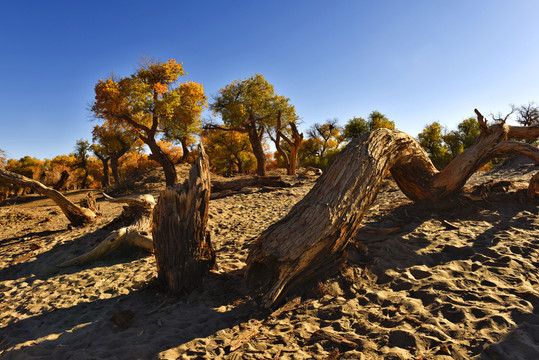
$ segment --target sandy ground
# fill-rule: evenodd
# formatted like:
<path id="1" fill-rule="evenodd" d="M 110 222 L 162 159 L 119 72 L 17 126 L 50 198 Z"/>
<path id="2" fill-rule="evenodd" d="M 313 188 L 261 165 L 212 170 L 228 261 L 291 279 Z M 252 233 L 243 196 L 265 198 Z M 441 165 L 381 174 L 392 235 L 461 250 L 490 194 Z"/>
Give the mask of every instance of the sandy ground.
<path id="1" fill-rule="evenodd" d="M 114 229 L 110 223 L 121 211 L 121 205 L 99 201 L 104 216 L 89 227 L 72 229 L 58 208 L 47 198 L 31 196 L 0 207 L 0 359 L 390 359 L 539 359 L 539 201 L 525 198 L 521 189 L 538 167 L 518 162 L 496 170 L 475 175 L 468 183 L 474 185 L 494 180 L 512 180 L 510 185 L 485 188 L 486 198 L 479 193 L 444 207 L 412 204 L 389 179 L 363 221 L 366 226 L 351 243 L 348 263 L 337 274 L 321 280 L 317 285 L 293 298 L 279 308 L 267 310 L 259 306 L 257 297 L 250 294 L 243 284 L 242 269 L 251 244 L 260 232 L 287 213 L 313 186 L 316 176 L 303 181 L 303 185 L 276 191 L 237 195 L 211 201 L 209 226 L 219 268 L 212 272 L 198 290 L 178 298 L 158 292 L 150 280 L 156 275 L 154 256 L 140 251 L 120 254 L 84 267 L 57 268 L 57 264 L 90 249 Z M 372 228 L 399 228 L 394 233 L 385 235 L 373 232 Z M 81 199 L 85 192 L 69 193 L 71 199 Z"/>

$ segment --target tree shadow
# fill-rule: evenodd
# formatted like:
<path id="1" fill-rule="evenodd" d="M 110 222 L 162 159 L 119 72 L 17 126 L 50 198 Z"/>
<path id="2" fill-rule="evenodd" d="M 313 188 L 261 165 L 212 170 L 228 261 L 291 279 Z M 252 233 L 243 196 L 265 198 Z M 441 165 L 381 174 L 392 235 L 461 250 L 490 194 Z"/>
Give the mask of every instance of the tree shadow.
<path id="1" fill-rule="evenodd" d="M 121 218 L 116 218 L 107 224 L 70 241 L 62 243 L 60 242 L 48 250 L 35 255 L 35 259 L 31 261 L 24 261 L 27 255 L 20 256 L 18 259 L 14 259 L 14 263 L 7 267 L 0 269 L 0 281 L 13 280 L 23 277 L 28 277 L 27 282 L 31 282 L 36 279 L 45 280 L 53 276 L 61 274 L 70 274 L 100 266 L 108 266 L 120 263 L 129 262 L 137 258 L 148 256 L 148 252 L 141 249 L 119 248 L 114 251 L 100 260 L 83 266 L 57 267 L 60 263 L 76 257 L 88 251 L 105 239 L 112 231 L 116 230 L 125 225 Z M 3 240 L 0 246 L 14 246 L 16 241 L 28 237 L 43 237 L 60 234 L 69 230 L 61 229 L 52 231 L 32 232 L 23 235 Z M 6 245 L 2 245 L 5 241 Z"/>
<path id="2" fill-rule="evenodd" d="M 261 319 L 269 313 L 262 309 L 246 293 L 245 289 L 241 287 L 242 271 L 226 274 L 210 273 L 200 288 L 182 296 L 174 296 L 159 292 L 154 284 L 150 284 L 128 294 L 89 302 L 81 302 L 68 308 L 57 309 L 10 323 L 2 329 L 0 354 L 7 359 L 36 355 L 52 358 L 154 358 L 159 352 L 176 347 L 197 338 L 205 338 L 219 331 L 252 319 Z M 126 310 L 132 311 L 134 317 L 123 327 L 116 326 L 112 320 L 113 315 Z M 19 345 L 20 349 L 13 349 L 14 345 Z"/>
<path id="3" fill-rule="evenodd" d="M 465 308 L 499 301 L 495 297 L 505 298 L 512 297 L 515 302 L 532 304 L 533 312 L 526 312 L 517 306 L 499 311 L 503 316 L 492 315 L 496 322 L 511 319 L 517 327 L 509 330 L 502 341 L 492 344 L 484 343 L 472 345 L 467 349 L 468 355 L 479 356 L 483 359 L 511 359 L 510 353 L 517 354 L 523 359 L 535 359 L 538 353 L 539 333 L 539 295 L 520 292 L 512 287 L 511 280 L 516 281 L 517 277 L 505 275 L 504 270 L 510 266 L 516 274 L 536 271 L 537 261 L 533 258 L 539 247 L 539 221 L 529 219 L 538 213 L 539 205 L 537 201 L 526 199 L 524 190 L 510 193 L 495 193 L 480 200 L 465 199 L 454 206 L 440 209 L 438 205 L 407 204 L 396 208 L 368 225 L 380 227 L 405 224 L 401 232 L 390 235 L 374 235 L 363 232 L 358 234 L 356 241 L 360 242 L 366 247 L 369 261 L 365 267 L 374 276 L 372 280 L 382 287 L 397 291 L 407 291 L 406 296 L 419 299 L 429 311 L 441 311 L 444 317 L 458 321 L 469 310 L 454 309 L 452 304 L 466 304 Z M 440 265 L 455 264 L 443 269 L 455 280 L 450 284 L 431 276 Z M 491 275 L 483 278 L 480 274 L 474 279 L 470 274 L 482 271 Z M 514 237 L 520 233 L 525 234 L 527 243 Z M 500 288 L 490 276 L 496 279 L 499 273 L 502 280 Z M 437 238 L 436 247 L 432 247 L 431 238 Z M 486 300 L 491 292 L 494 297 Z M 471 231 L 467 226 L 476 226 Z M 477 282 L 470 285 L 472 279 Z"/>

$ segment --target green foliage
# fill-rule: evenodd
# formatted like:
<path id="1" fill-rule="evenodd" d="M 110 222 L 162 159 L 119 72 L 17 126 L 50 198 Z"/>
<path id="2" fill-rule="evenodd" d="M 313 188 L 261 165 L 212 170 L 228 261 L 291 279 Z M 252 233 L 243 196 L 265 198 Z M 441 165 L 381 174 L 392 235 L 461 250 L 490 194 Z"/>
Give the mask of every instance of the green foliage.
<path id="1" fill-rule="evenodd" d="M 245 133 L 230 131 L 207 130 L 203 132 L 202 141 L 209 158 L 210 164 L 212 171 L 229 176 L 234 173 L 247 173 L 253 170 L 256 165 L 256 160 L 252 152 L 251 146 L 248 137 Z"/>
<path id="2" fill-rule="evenodd" d="M 458 129 L 458 133 L 464 149 L 468 148 L 474 143 L 481 133 L 479 123 L 475 117 L 471 117 L 460 122 L 457 127 Z"/>
<path id="3" fill-rule="evenodd" d="M 75 165 L 75 169 L 79 169 L 82 170 L 82 179 L 81 186 L 83 189 L 88 187 L 88 182 L 89 170 L 88 168 L 89 152 L 91 149 L 89 142 L 80 138 L 76 143 L 75 149 L 74 156 L 77 160 L 77 162 Z"/>
<path id="4" fill-rule="evenodd" d="M 354 117 L 348 121 L 344 128 L 343 134 L 344 138 L 348 141 L 366 134 L 370 131 L 369 125 L 366 120 L 360 117 Z"/>
<path id="5" fill-rule="evenodd" d="M 236 80 L 220 90 L 210 107 L 213 113 L 220 116 L 225 127 L 209 124 L 208 128 L 247 133 L 253 153 L 257 161 L 257 175 L 265 175 L 265 168 L 266 158 L 262 144 L 266 129 L 276 127 L 278 116 L 281 116 L 282 123 L 296 122 L 298 118 L 295 112 L 295 108 L 289 102 L 288 98 L 275 94 L 273 86 L 260 74 L 256 74 L 245 80 Z"/>
<path id="6" fill-rule="evenodd" d="M 456 130 L 448 132 L 437 122 L 427 125 L 418 136 L 418 140 L 420 144 L 425 150 L 433 163 L 438 169 L 442 169 L 453 159 L 474 143 L 480 134 L 480 129 L 479 124 L 475 118 L 471 117 L 459 123 Z"/>
<path id="7" fill-rule="evenodd" d="M 274 125 L 278 112 L 281 111 L 283 124 L 289 121 L 295 121 L 297 118 L 294 107 L 289 104 L 289 99 L 275 94 L 273 86 L 260 74 L 256 74 L 245 80 L 235 80 L 224 88 L 220 89 L 210 108 L 216 115 L 220 115 L 225 125 L 231 128 L 235 128 L 239 131 L 246 131 L 250 125 L 255 125 L 260 128 Z"/>
<path id="8" fill-rule="evenodd" d="M 340 151 L 344 138 L 341 134 L 342 129 L 338 124 L 336 119 L 331 119 L 322 124 L 316 123 L 307 131 L 308 139 L 303 142 L 299 150 L 299 162 L 303 167 L 311 166 L 325 169 L 337 155 Z"/>
<path id="9" fill-rule="evenodd" d="M 451 158 L 454 158 L 460 154 L 464 149 L 463 140 L 462 142 L 461 133 L 460 135 L 458 131 L 451 131 L 443 135 L 442 134 L 442 139 L 446 146 L 451 156 Z"/>
<path id="10" fill-rule="evenodd" d="M 431 124 L 426 126 L 423 130 L 418 136 L 418 140 L 420 144 L 426 151 L 436 168 L 441 169 L 447 165 L 451 159 L 451 157 L 448 151 L 446 146 L 444 146 L 442 134 L 443 134 L 443 128 L 440 123 L 434 122 Z"/>
<path id="11" fill-rule="evenodd" d="M 368 118 L 369 120 L 369 130 L 371 131 L 382 128 L 393 129 L 395 129 L 395 123 L 387 118 L 386 115 L 382 114 L 378 111 L 374 111 L 370 113 Z"/>
<path id="12" fill-rule="evenodd" d="M 382 128 L 395 129 L 395 123 L 387 118 L 387 116 L 377 111 L 372 111 L 368 117 L 368 121 L 360 117 L 355 117 L 349 120 L 345 126 L 343 133 L 344 138 L 348 141 L 352 140 L 354 138 L 359 137 L 372 131 Z"/>

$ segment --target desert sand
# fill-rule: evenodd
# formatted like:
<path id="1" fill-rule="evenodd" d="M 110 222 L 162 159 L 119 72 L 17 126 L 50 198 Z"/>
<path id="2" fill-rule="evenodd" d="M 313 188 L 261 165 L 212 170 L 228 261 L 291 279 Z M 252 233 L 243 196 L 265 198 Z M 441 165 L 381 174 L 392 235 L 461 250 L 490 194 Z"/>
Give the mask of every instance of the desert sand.
<path id="1" fill-rule="evenodd" d="M 347 264 L 338 273 L 325 278 L 305 291 L 301 290 L 280 307 L 268 310 L 259 305 L 260 295 L 251 293 L 244 285 L 242 272 L 249 249 L 258 234 L 287 213 L 314 185 L 316 176 L 301 180 L 301 185 L 276 191 L 241 194 L 210 201 L 210 229 L 218 264 L 197 291 L 181 296 L 171 296 L 158 290 L 152 280 L 156 275 L 155 258 L 142 250 L 119 253 L 90 265 L 61 268 L 55 266 L 92 248 L 118 226 L 110 222 L 121 213 L 121 205 L 99 199 L 103 215 L 94 225 L 83 228 L 71 228 L 59 209 L 47 198 L 30 196 L 5 202 L 0 206 L 0 359 L 466 359 L 539 359 L 539 201 L 527 199 L 524 190 L 530 177 L 539 170 L 538 165 L 513 161 L 491 171 L 476 173 L 467 186 L 504 180 L 509 183 L 484 187 L 450 204 L 416 205 L 406 198 L 391 179 L 387 179 L 375 203 L 364 217 L 364 227 L 350 245 Z M 82 199 L 86 191 L 68 193 L 72 200 Z M 160 185 L 146 189 L 157 197 Z M 295 183 L 299 180 L 288 176 L 289 181 Z"/>

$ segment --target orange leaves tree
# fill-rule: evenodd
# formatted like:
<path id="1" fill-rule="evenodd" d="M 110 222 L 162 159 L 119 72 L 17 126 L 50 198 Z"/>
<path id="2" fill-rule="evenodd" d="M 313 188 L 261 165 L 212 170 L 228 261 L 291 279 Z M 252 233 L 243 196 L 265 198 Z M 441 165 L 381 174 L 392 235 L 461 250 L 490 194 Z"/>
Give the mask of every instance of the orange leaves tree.
<path id="1" fill-rule="evenodd" d="M 179 90 L 181 102 L 181 106 L 175 108 L 173 114 L 172 120 L 165 129 L 165 138 L 170 141 L 181 144 L 183 153 L 182 157 L 182 161 L 187 161 L 190 151 L 191 146 L 196 142 L 194 135 L 201 133 L 201 113 L 207 106 L 207 100 L 202 85 L 194 82 L 187 82 L 179 85 Z"/>
<path id="2" fill-rule="evenodd" d="M 136 146 L 137 138 L 135 134 L 129 130 L 128 126 L 108 121 L 106 121 L 101 125 L 94 126 L 92 133 L 92 138 L 94 142 L 92 145 L 92 150 L 102 163 L 103 167 L 103 171 L 102 186 L 108 186 L 110 182 L 109 179 L 109 161 L 111 171 L 115 182 L 119 183 L 119 175 L 118 170 L 120 157 L 121 157 Z"/>
<path id="3" fill-rule="evenodd" d="M 91 108 L 96 117 L 115 123 L 129 125 L 137 135 L 151 150 L 150 158 L 158 162 L 163 167 L 167 186 L 171 186 L 177 183 L 176 171 L 173 162 L 158 144 L 157 139 L 176 119 L 175 115 L 183 105 L 181 99 L 181 86 L 177 86 L 177 79 L 184 74 L 183 65 L 172 59 L 166 62 L 162 62 L 149 60 L 140 65 L 136 72 L 130 76 L 118 79 L 110 78 L 99 80 L 95 87 L 95 100 Z"/>
<path id="4" fill-rule="evenodd" d="M 244 173 L 253 170 L 256 165 L 256 160 L 253 155 L 251 146 L 247 134 L 233 131 L 206 130 L 202 132 L 202 142 L 209 159 L 210 165 L 212 171 L 226 175 L 230 175 L 235 172 Z"/>
<path id="5" fill-rule="evenodd" d="M 266 158 L 263 145 L 263 140 L 265 136 L 265 132 L 268 127 L 275 127 L 279 114 L 283 117 L 282 122 L 297 121 L 294 107 L 289 103 L 289 99 L 275 94 L 273 86 L 260 74 L 256 74 L 242 81 L 236 80 L 220 90 L 210 107 L 214 114 L 221 116 L 224 126 L 209 124 L 204 127 L 208 129 L 215 129 L 227 131 L 234 131 L 248 134 L 250 143 L 257 162 L 257 175 L 266 176 Z"/>

